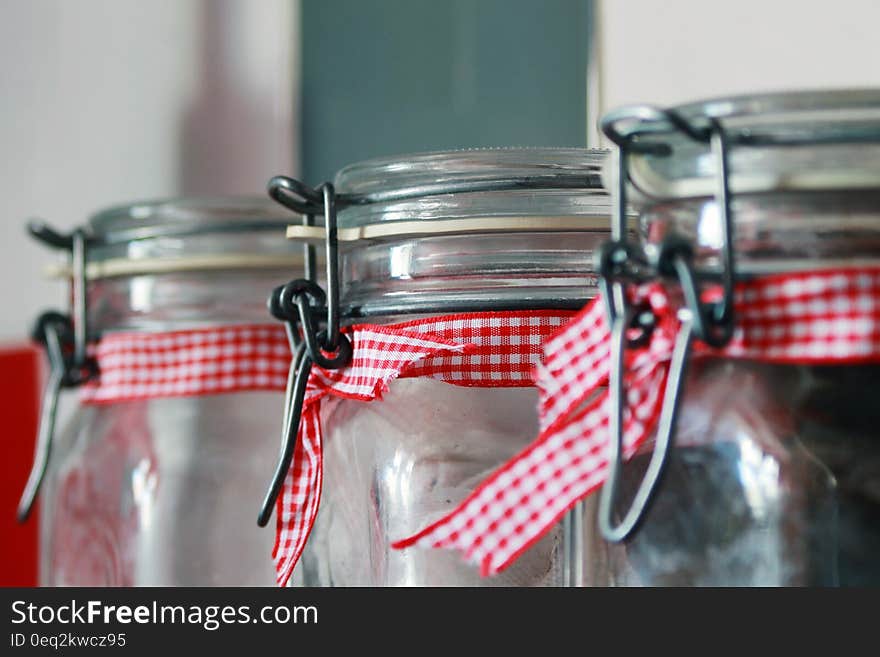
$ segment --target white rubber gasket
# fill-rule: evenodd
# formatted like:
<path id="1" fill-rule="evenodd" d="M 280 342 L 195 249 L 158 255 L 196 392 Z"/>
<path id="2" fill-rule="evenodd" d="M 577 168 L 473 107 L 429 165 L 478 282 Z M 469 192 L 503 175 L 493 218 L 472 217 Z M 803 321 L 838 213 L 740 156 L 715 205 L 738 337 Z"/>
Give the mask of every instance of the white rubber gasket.
<path id="1" fill-rule="evenodd" d="M 400 221 L 379 222 L 358 227 L 340 228 L 337 233 L 339 242 L 353 242 L 363 240 L 373 240 L 395 237 L 419 237 L 452 234 L 460 235 L 529 232 L 573 232 L 610 230 L 610 216 L 582 215 L 577 216 L 523 217 L 483 217 L 436 220 Z M 323 242 L 325 238 L 324 226 L 293 225 L 287 227 L 287 239 L 308 242 Z"/>

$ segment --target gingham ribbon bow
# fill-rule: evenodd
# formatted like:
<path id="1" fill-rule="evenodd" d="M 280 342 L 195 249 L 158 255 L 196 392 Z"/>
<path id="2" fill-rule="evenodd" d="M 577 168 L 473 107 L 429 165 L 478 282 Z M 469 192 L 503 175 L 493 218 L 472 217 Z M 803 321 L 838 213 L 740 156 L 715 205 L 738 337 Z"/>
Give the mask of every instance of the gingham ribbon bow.
<path id="1" fill-rule="evenodd" d="M 610 336 L 603 299 L 597 298 L 545 344 L 543 362 L 535 373 L 540 394 L 541 432 L 536 440 L 487 479 L 456 509 L 419 533 L 395 545 L 460 549 L 469 560 L 479 563 L 483 575 L 495 574 L 510 565 L 518 556 L 543 536 L 574 504 L 598 488 L 606 478 L 610 401 L 607 387 L 610 371 Z M 838 364 L 880 361 L 880 268 L 861 268 L 768 276 L 737 284 L 735 291 L 736 330 L 728 346 L 714 351 L 698 341 L 693 344 L 692 358 L 708 355 L 794 364 Z M 632 303 L 648 302 L 657 320 L 648 345 L 626 351 L 624 434 L 624 458 L 628 460 L 651 435 L 659 417 L 668 366 L 679 325 L 664 289 L 655 283 L 633 291 Z"/>

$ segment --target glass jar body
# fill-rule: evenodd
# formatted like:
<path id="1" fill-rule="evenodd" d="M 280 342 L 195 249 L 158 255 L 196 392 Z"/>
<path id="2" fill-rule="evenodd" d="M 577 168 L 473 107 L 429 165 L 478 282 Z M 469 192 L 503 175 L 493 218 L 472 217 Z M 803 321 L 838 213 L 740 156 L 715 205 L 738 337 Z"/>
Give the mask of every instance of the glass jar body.
<path id="1" fill-rule="evenodd" d="M 406 234 L 345 245 L 340 249 L 342 306 L 351 323 L 391 323 L 422 317 L 493 311 L 543 310 L 576 311 L 596 292 L 592 253 L 607 238 L 610 207 L 597 175 L 605 153 L 574 149 L 490 149 L 414 155 L 405 160 L 373 160 L 343 169 L 336 177 L 337 192 L 371 198 L 371 203 L 349 206 L 339 213 L 340 228 L 389 227 L 401 222 L 426 226 Z M 370 402 L 337 399 L 322 402 L 325 480 L 321 506 L 302 561 L 302 581 L 310 585 L 421 586 L 550 586 L 563 584 L 566 556 L 560 527 L 555 528 L 509 568 L 494 578 L 480 578 L 479 569 L 452 551 L 410 547 L 401 551 L 391 549 L 393 541 L 411 536 L 455 508 L 487 476 L 534 440 L 538 432 L 538 394 L 534 388 L 459 386 L 428 378 L 395 378 L 380 399 Z M 526 227 L 512 232 L 497 227 L 513 217 Z M 442 229 L 450 219 L 463 229 L 457 232 Z M 445 184 L 455 192 L 427 193 Z M 559 229 L 561 219 L 568 221 L 568 229 Z"/>
<path id="2" fill-rule="evenodd" d="M 48 476 L 42 504 L 42 584 L 49 586 L 268 586 L 275 583 L 270 555 L 274 538 L 271 531 L 256 528 L 255 514 L 277 454 L 277 415 L 282 396 L 264 391 L 221 395 L 130 401 L 81 407 L 58 440 L 52 471 Z"/>
<path id="3" fill-rule="evenodd" d="M 457 386 L 432 379 L 395 379 L 379 400 L 368 402 L 338 399 L 323 402 L 324 486 L 319 513 L 303 556 L 302 581 L 305 585 L 364 586 L 561 586 L 567 557 L 562 548 L 562 531 L 557 526 L 504 573 L 492 578 L 481 578 L 478 569 L 453 552 L 412 547 L 402 551 L 390 549 L 394 541 L 412 535 L 454 509 L 486 476 L 533 441 L 538 433 L 538 397 L 535 388 Z M 592 264 L 593 251 L 606 239 L 606 231 L 591 230 L 561 234 L 537 231 L 519 234 L 449 235 L 413 237 L 349 248 L 341 253 L 343 305 L 350 314 L 349 323 L 391 324 L 419 317 L 523 308 L 574 312 L 596 291 Z"/>
<path id="4" fill-rule="evenodd" d="M 401 551 L 391 549 L 392 542 L 414 534 L 456 507 L 484 479 L 538 436 L 538 398 L 536 388 L 463 387 L 431 379 L 394 379 L 380 400 L 367 402 L 339 399 L 322 403 L 322 424 L 325 443 L 324 482 L 320 511 L 303 556 L 302 580 L 305 585 L 366 586 L 561 586 L 568 556 L 562 548 L 562 528 L 556 527 L 505 572 L 492 578 L 480 578 L 479 569 L 451 551 L 411 547 Z M 537 231 L 517 234 L 450 235 L 410 237 L 348 248 L 341 253 L 342 305 L 350 312 L 349 323 L 391 324 L 419 317 L 523 308 L 574 312 L 595 294 L 596 277 L 592 271 L 593 252 L 607 238 L 607 231 L 587 230 L 563 234 Z"/>
<path id="5" fill-rule="evenodd" d="M 256 527 L 256 515 L 277 456 L 283 395 L 280 391 L 254 391 L 81 404 L 57 438 L 41 496 L 41 580 L 44 585 L 111 586 L 172 586 L 275 585 L 272 561 L 273 531 Z M 288 269 L 247 271 L 193 272 L 134 276 L 94 280 L 89 287 L 89 323 L 107 336 L 119 331 L 133 336 L 244 324 L 271 324 L 265 309 L 266 292 L 292 275 Z M 275 372 L 282 388 L 287 370 Z"/>

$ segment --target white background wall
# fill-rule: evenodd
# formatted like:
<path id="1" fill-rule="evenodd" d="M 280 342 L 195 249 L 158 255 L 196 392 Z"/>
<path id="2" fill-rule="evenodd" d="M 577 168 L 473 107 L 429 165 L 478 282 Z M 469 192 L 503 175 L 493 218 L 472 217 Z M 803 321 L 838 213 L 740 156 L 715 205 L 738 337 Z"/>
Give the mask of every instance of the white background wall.
<path id="1" fill-rule="evenodd" d="M 789 89 L 858 86 L 880 86 L 880 0 L 835 0 L 827 3 L 810 0 L 600 0 L 602 105 L 605 110 L 624 104 L 639 102 L 668 104 L 720 95 Z"/>
<path id="2" fill-rule="evenodd" d="M 298 0 L 0 0 L 0 271 L 0 341 L 24 338 L 32 319 L 43 308 L 64 303 L 63 284 L 43 280 L 41 270 L 54 256 L 24 237 L 24 220 L 39 216 L 66 230 L 86 220 L 89 214 L 108 205 L 147 198 L 186 194 L 263 194 L 267 179 L 278 172 L 297 173 Z"/>
<path id="3" fill-rule="evenodd" d="M 40 271 L 52 256 L 23 237 L 24 218 L 38 215 L 68 229 L 106 205 L 137 199 L 178 194 L 263 193 L 264 182 L 275 172 L 297 172 L 298 0 L 0 0 L 0 293 L 0 341 L 23 337 L 31 320 L 42 307 L 63 303 L 62 285 L 42 280 Z M 632 102 L 674 103 L 716 95 L 787 88 L 880 85 L 880 3 L 876 0 L 837 0 L 831 4 L 792 0 L 600 0 L 601 109 Z"/>

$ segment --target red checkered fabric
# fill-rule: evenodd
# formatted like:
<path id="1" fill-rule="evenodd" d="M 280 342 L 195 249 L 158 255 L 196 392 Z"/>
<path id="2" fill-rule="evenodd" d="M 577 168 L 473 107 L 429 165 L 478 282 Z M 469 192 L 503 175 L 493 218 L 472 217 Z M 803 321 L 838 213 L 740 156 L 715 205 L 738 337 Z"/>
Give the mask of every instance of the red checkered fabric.
<path id="1" fill-rule="evenodd" d="M 284 390 L 291 354 L 283 327 L 277 324 L 267 325 L 239 325 L 161 333 L 108 333 L 90 350 L 99 362 L 100 378 L 82 387 L 82 400 L 86 403 L 105 403 L 162 397 L 173 397 L 238 392 L 252 390 Z"/>
<path id="2" fill-rule="evenodd" d="M 386 326 L 358 325 L 344 329 L 353 344 L 352 362 L 344 369 L 327 371 L 313 366 L 307 390 L 294 457 L 276 506 L 277 526 L 274 556 L 279 584 L 286 585 L 311 531 L 320 501 L 323 474 L 320 402 L 328 395 L 363 401 L 379 399 L 396 377 L 431 377 L 454 385 L 488 387 L 533 386 L 531 370 L 540 359 L 544 339 L 558 331 L 574 314 L 560 311 L 536 311 L 530 312 L 465 314 L 422 319 Z M 130 400 L 260 390 L 284 391 L 291 355 L 284 329 L 277 325 L 232 326 L 158 334 L 108 333 L 92 351 L 97 358 L 101 377 L 83 388 L 83 402 L 95 404 Z"/>
<path id="3" fill-rule="evenodd" d="M 610 340 L 603 300 L 597 298 L 546 344 L 544 361 L 537 369 L 542 430 L 536 441 L 489 477 L 459 507 L 419 533 L 395 544 L 399 549 L 411 545 L 459 549 L 487 575 L 502 571 L 544 534 L 571 507 L 602 484 L 606 475 L 610 400 L 606 388 L 609 375 Z M 693 346 L 693 358 L 708 355 L 797 364 L 842 364 L 880 361 L 880 269 L 864 268 L 768 276 L 736 285 L 735 294 L 736 331 L 729 345 L 718 351 L 696 341 Z M 628 399 L 624 417 L 624 458 L 628 458 L 650 437 L 660 413 L 662 395 L 678 324 L 663 288 L 654 283 L 633 292 L 632 302 L 647 301 L 659 320 L 647 346 L 626 351 L 624 385 Z"/>
<path id="4" fill-rule="evenodd" d="M 379 400 L 395 378 L 430 377 L 455 385 L 489 387 L 532 386 L 531 371 L 540 358 L 542 343 L 572 317 L 573 313 L 534 311 L 518 313 L 475 313 L 422 319 L 388 326 L 358 325 L 345 330 L 352 343 L 352 362 L 341 370 L 324 370 L 314 367 L 310 376 L 294 458 L 276 507 L 276 542 L 273 554 L 279 586 L 286 585 L 304 548 L 316 517 L 322 486 L 322 439 L 320 421 L 320 401 L 328 395 L 363 401 Z"/>

